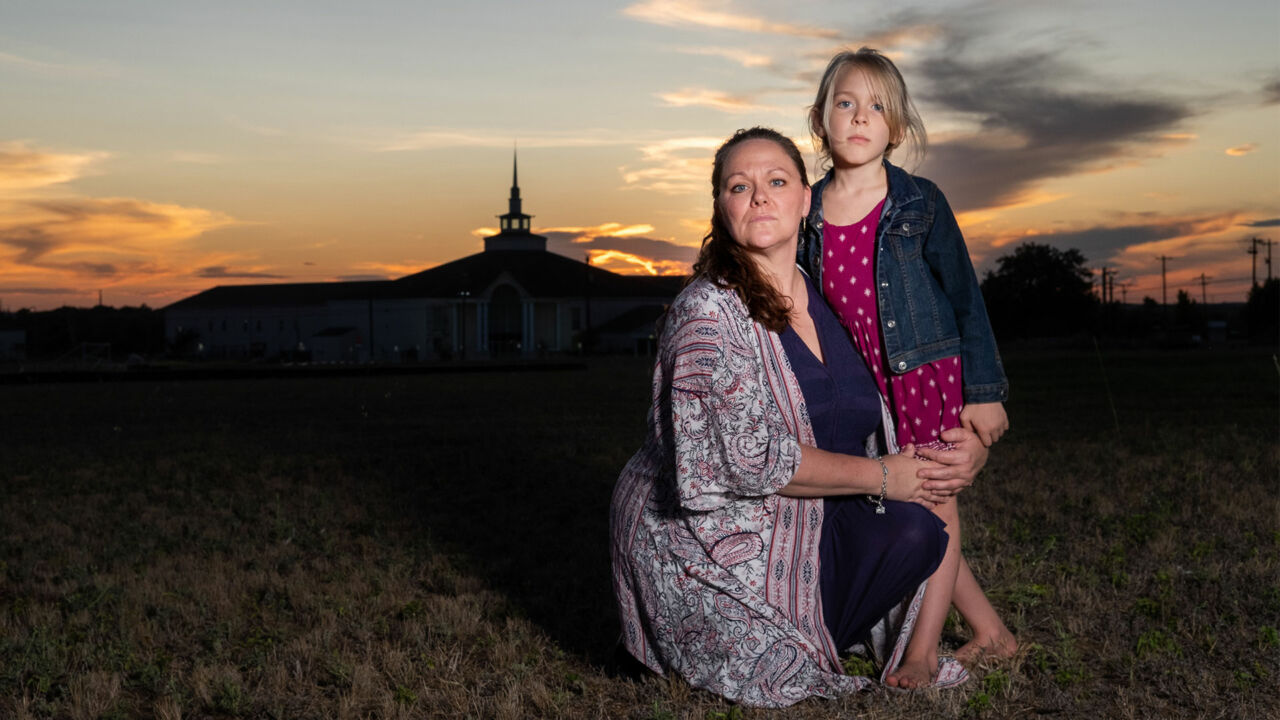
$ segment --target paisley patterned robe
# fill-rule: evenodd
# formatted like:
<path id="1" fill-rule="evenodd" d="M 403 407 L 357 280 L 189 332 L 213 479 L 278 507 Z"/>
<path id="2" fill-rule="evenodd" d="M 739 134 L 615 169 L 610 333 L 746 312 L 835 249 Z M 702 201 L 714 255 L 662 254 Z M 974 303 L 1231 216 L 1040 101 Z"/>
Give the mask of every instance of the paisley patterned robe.
<path id="1" fill-rule="evenodd" d="M 737 295 L 700 278 L 679 294 L 665 320 L 653 382 L 653 400 L 645 444 L 627 464 L 616 484 L 611 505 L 611 547 L 615 590 L 626 649 L 655 672 L 676 671 L 693 685 L 752 706 L 782 707 L 815 695 L 829 697 L 866 688 L 871 679 L 842 674 L 837 651 L 823 621 L 818 582 L 819 544 L 823 515 L 822 500 L 785 497 L 775 493 L 789 483 L 800 463 L 800 443 L 815 444 L 803 397 L 778 336 L 752 321 Z M 872 649 L 890 672 L 905 647 L 924 586 L 876 627 Z"/>

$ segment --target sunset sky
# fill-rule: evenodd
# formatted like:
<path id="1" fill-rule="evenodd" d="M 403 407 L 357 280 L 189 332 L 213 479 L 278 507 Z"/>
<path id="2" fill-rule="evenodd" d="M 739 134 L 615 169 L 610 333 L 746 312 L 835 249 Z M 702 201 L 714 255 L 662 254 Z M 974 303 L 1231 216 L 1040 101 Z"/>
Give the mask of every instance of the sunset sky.
<path id="1" fill-rule="evenodd" d="M 805 113 L 826 60 L 840 47 L 875 46 L 899 62 L 930 133 L 931 148 L 918 172 L 938 182 L 956 209 L 980 272 L 1024 239 L 1082 250 L 1091 267 L 1112 266 L 1130 303 L 1161 295 L 1159 256 L 1169 256 L 1169 301 L 1183 288 L 1199 301 L 1203 272 L 1210 302 L 1243 299 L 1251 274 L 1248 237 L 1280 239 L 1280 7 L 1274 0 L 1189 1 L 909 2 L 669 0 L 445 3 L 426 0 L 243 2 L 7 0 L 0 9 L 0 300 L 4 310 L 96 304 L 162 306 L 217 284 L 396 278 L 479 251 L 507 205 L 513 145 L 518 144 L 524 206 L 551 249 L 619 272 L 684 272 L 695 254 L 710 213 L 709 163 L 713 148 L 738 127 L 768 124 L 808 144 Z"/>

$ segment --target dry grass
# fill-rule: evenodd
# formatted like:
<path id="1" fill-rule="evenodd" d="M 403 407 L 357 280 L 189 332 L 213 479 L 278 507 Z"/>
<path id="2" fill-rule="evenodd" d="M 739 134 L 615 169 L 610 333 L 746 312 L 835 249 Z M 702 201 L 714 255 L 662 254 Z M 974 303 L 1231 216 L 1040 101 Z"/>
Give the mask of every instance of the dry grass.
<path id="1" fill-rule="evenodd" d="M 642 362 L 602 361 L 584 372 L 256 381 L 6 387 L 0 527 L 0 718 L 600 717 L 725 719 L 775 716 L 730 705 L 675 680 L 617 674 L 608 669 L 616 630 L 608 577 L 606 511 L 612 480 L 643 432 L 648 370 Z M 1265 717 L 1280 705 L 1280 527 L 1277 377 L 1269 355 L 1107 355 L 1107 371 L 1122 428 L 1116 432 L 1095 357 L 1009 356 L 1014 429 L 965 501 L 966 548 L 975 569 L 1024 645 L 1017 658 L 984 671 L 960 691 L 865 695 L 800 704 L 786 717 Z M 962 643 L 963 628 L 951 627 L 944 641 Z"/>

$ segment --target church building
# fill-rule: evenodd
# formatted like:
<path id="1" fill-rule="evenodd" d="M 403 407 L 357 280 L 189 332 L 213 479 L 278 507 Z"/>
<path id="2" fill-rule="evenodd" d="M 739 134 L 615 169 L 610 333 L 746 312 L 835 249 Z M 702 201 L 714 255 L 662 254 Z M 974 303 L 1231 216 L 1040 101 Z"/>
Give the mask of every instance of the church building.
<path id="1" fill-rule="evenodd" d="M 507 212 L 500 216 L 500 233 L 484 239 L 484 251 L 395 280 L 378 281 L 218 286 L 164 307 L 167 340 L 171 346 L 201 357 L 309 359 L 314 362 L 390 362 L 534 358 L 563 352 L 651 352 L 655 321 L 679 291 L 683 276 L 624 276 L 546 250 L 547 238 L 531 232 L 531 217 L 523 211 L 516 161 Z"/>

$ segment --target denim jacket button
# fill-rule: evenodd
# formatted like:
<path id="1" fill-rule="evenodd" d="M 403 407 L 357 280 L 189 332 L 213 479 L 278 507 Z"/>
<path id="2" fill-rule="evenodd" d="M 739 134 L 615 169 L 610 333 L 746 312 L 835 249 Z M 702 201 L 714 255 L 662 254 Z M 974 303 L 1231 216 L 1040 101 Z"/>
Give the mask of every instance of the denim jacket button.
<path id="1" fill-rule="evenodd" d="M 888 320 L 886 324 L 888 328 L 892 328 L 896 327 L 896 321 L 892 320 Z"/>
<path id="2" fill-rule="evenodd" d="M 903 223 L 902 228 L 903 232 L 908 232 L 909 230 L 909 224 L 907 223 Z"/>
<path id="3" fill-rule="evenodd" d="M 904 361 L 900 361 L 897 365 L 898 370 L 905 370 L 907 366 L 906 362 Z"/>
<path id="4" fill-rule="evenodd" d="M 880 285 L 883 288 L 887 288 L 889 287 L 889 283 L 887 282 L 881 282 Z"/>

